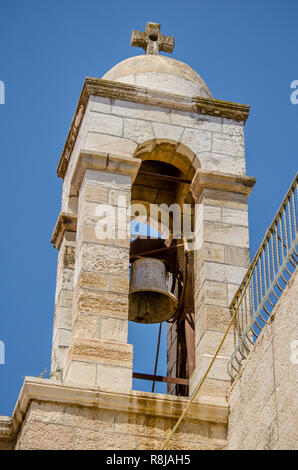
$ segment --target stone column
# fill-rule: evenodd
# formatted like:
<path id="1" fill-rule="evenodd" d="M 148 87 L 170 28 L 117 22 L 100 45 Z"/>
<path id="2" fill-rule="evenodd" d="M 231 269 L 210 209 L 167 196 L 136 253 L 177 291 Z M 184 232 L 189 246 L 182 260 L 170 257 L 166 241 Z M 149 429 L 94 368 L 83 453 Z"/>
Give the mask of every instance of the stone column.
<path id="1" fill-rule="evenodd" d="M 92 153 L 88 155 L 81 154 L 72 182 L 72 190 L 79 192 L 77 239 L 74 286 L 74 298 L 72 322 L 72 339 L 67 358 L 66 382 L 112 391 L 129 392 L 132 387 L 132 346 L 127 343 L 129 276 L 129 234 L 126 230 L 127 226 L 122 226 L 118 231 L 118 219 L 122 217 L 131 198 L 131 186 L 140 164 L 139 159 L 127 159 Z M 99 238 L 96 226 L 100 219 L 98 208 L 102 204 L 111 205 L 115 211 L 116 218 L 112 223 L 112 234 L 105 239 Z M 119 198 L 121 208 L 117 207 Z"/>
<path id="2" fill-rule="evenodd" d="M 190 392 L 191 394 L 205 372 L 224 334 L 230 319 L 229 305 L 246 272 L 249 262 L 249 241 L 247 199 L 255 182 L 254 178 L 208 171 L 198 169 L 194 177 L 191 188 L 196 203 L 194 269 L 195 273 L 195 369 L 190 379 Z M 225 343 L 212 368 L 202 390 L 203 395 L 216 395 L 224 397 L 230 383 L 230 379 L 227 373 L 227 363 L 233 350 L 233 336 L 232 331 L 226 339 Z"/>
<path id="3" fill-rule="evenodd" d="M 71 338 L 72 320 L 73 286 L 74 277 L 75 245 L 77 218 L 74 214 L 60 213 L 51 241 L 56 249 L 58 249 L 57 274 L 55 305 L 55 310 L 52 349 L 51 375 L 61 381 L 64 374 L 66 353 L 70 345 Z"/>

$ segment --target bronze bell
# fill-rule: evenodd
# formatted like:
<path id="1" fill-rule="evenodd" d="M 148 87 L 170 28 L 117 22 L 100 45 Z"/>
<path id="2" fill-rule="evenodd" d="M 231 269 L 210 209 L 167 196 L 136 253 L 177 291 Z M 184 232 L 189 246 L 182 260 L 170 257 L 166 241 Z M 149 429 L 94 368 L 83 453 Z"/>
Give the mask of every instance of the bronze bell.
<path id="1" fill-rule="evenodd" d="M 166 277 L 167 273 L 165 264 L 158 259 L 148 257 L 135 260 L 132 264 L 130 278 L 129 320 L 144 323 L 158 323 L 170 319 L 174 314 L 176 310 L 178 302 L 176 297 L 168 290 Z"/>

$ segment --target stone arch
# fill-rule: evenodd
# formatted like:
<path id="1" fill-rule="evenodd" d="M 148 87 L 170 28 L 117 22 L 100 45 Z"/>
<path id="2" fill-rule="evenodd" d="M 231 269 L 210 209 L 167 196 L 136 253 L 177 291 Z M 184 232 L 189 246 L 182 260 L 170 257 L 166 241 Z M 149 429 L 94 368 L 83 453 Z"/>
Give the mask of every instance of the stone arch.
<path id="1" fill-rule="evenodd" d="M 197 168 L 201 166 L 199 159 L 193 151 L 183 144 L 179 142 L 169 139 L 151 139 L 139 144 L 133 156 L 142 160 L 140 168 L 140 175 L 137 176 L 132 189 L 132 200 L 135 200 L 157 204 L 165 203 L 169 206 L 175 203 L 180 204 L 182 214 L 183 204 L 193 204 L 192 194 L 190 192 L 190 184 Z M 165 175 L 179 177 L 184 180 L 178 183 L 161 182 L 160 186 L 157 191 L 156 186 L 151 190 L 148 178 L 141 178 L 141 171 L 159 173 Z M 188 179 L 188 182 L 183 181 Z"/>
<path id="2" fill-rule="evenodd" d="M 133 157 L 139 158 L 143 161 L 150 160 L 154 160 L 170 164 L 179 169 L 182 176 L 192 179 L 196 170 L 201 167 L 200 161 L 195 153 L 187 146 L 177 141 L 165 138 L 164 139 L 158 138 L 160 139 L 150 139 L 138 145 L 133 154 Z"/>

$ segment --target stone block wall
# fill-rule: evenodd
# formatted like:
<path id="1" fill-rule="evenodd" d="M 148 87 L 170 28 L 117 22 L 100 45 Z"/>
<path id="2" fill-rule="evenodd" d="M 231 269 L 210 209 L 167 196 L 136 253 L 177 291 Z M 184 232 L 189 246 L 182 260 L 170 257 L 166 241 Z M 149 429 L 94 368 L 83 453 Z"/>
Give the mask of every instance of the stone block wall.
<path id="1" fill-rule="evenodd" d="M 108 449 L 114 450 L 129 449 L 145 450 L 160 449 L 177 418 L 153 414 L 133 413 L 102 408 L 95 406 L 88 407 L 33 400 L 31 403 L 16 442 L 16 449 L 25 450 L 32 449 L 64 449 L 68 450 L 77 449 L 95 450 Z M 219 449 L 225 448 L 227 431 L 226 423 L 215 423 L 193 419 L 188 419 L 183 423 L 171 442 L 169 448 L 174 449 L 192 449 L 196 450 Z M 160 399 L 160 394 L 155 396 Z"/>
<path id="2" fill-rule="evenodd" d="M 196 248 L 194 252 L 195 270 L 194 295 L 195 309 L 195 369 L 190 378 L 190 394 L 192 394 L 208 367 L 212 358 L 218 347 L 230 320 L 229 305 L 247 270 L 249 263 L 249 239 L 247 205 L 247 199 L 250 191 L 254 184 L 254 178 L 236 176 L 223 173 L 208 172 L 198 169 L 192 183 L 192 191 L 197 203 L 196 210 Z M 207 395 L 221 395 L 224 400 L 230 386 L 230 378 L 227 372 L 227 364 L 233 351 L 233 334 L 229 333 L 221 351 L 217 357 L 202 390 Z"/>
<path id="3" fill-rule="evenodd" d="M 75 144 L 69 162 L 63 185 L 62 206 L 62 211 L 71 211 L 72 201 L 75 197 L 71 191 L 71 181 L 81 150 L 98 151 L 128 158 L 132 157 L 139 146 L 148 141 L 169 141 L 184 145 L 196 155 L 196 160 L 192 162 L 195 169 L 199 166 L 207 170 L 224 172 L 234 174 L 245 175 L 244 123 L 230 119 L 162 107 L 141 103 L 137 103 L 91 95 L 88 101 Z"/>
<path id="4" fill-rule="evenodd" d="M 98 386 L 105 389 L 122 391 L 131 390 L 132 374 L 132 346 L 127 344 L 128 306 L 129 242 L 126 232 L 104 239 L 98 236 L 96 228 L 101 216 L 96 212 L 100 204 L 104 203 L 113 205 L 117 203 L 119 196 L 126 202 L 124 208 L 130 199 L 131 178 L 129 175 L 91 170 L 86 170 L 79 195 L 79 204 L 74 281 L 74 293 L 72 319 L 72 338 L 66 362 L 66 381 L 82 385 Z M 111 228 L 116 232 L 117 219 Z"/>
<path id="5" fill-rule="evenodd" d="M 230 393 L 229 442 L 229 449 L 298 449 L 298 414 L 297 381 L 298 377 L 297 344 L 298 337 L 297 322 L 298 275 L 296 271 L 282 295 L 275 309 L 272 320 L 264 328 L 254 348 L 245 362 L 241 373 L 236 380 Z"/>

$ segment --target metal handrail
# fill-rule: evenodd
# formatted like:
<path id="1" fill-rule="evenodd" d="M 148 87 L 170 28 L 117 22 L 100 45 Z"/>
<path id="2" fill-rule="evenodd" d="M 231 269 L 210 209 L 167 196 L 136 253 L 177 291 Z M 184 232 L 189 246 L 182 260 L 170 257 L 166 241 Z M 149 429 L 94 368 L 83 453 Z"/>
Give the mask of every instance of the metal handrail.
<path id="1" fill-rule="evenodd" d="M 297 198 L 298 172 L 297 173 L 283 201 L 266 233 L 264 238 L 249 268 L 229 307 L 232 315 L 236 312 L 234 323 L 234 340 L 235 348 L 228 365 L 228 372 L 233 381 L 236 378 L 246 358 L 268 320 L 272 315 L 274 308 L 297 266 L 298 262 L 298 255 L 297 251 L 298 245 L 297 214 L 296 208 Z"/>

